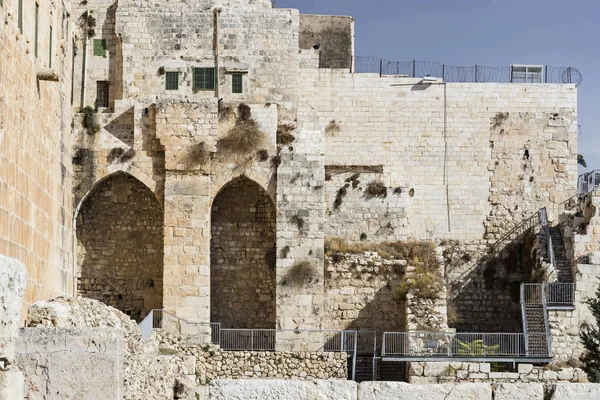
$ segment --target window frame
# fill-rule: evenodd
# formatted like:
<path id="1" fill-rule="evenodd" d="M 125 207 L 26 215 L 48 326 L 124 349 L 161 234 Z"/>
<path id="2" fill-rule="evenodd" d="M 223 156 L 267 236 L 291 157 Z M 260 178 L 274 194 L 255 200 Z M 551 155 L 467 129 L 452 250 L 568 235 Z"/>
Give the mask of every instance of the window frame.
<path id="1" fill-rule="evenodd" d="M 93 46 L 93 56 L 104 57 L 106 57 L 107 47 L 107 40 L 105 39 L 93 39 L 92 48 Z"/>
<path id="2" fill-rule="evenodd" d="M 544 83 L 544 65 L 530 65 L 512 64 L 511 67 L 511 83 Z"/>
<path id="3" fill-rule="evenodd" d="M 39 35 L 39 5 L 36 1 L 35 6 L 34 27 L 34 57 L 38 59 Z"/>
<path id="4" fill-rule="evenodd" d="M 178 71 L 166 71 L 165 74 L 165 90 L 170 91 L 175 91 L 179 90 L 179 76 L 180 72 Z M 176 86 L 175 88 L 171 87 L 170 89 L 169 84 L 169 76 L 173 77 L 173 73 L 174 74 L 176 78 L 175 82 Z M 171 83 L 173 82 L 172 80 Z"/>
<path id="5" fill-rule="evenodd" d="M 240 73 L 233 73 L 232 75 L 231 73 L 232 84 L 231 89 L 233 94 L 243 94 L 244 92 L 243 82 L 244 80 L 244 74 Z M 239 79 L 239 82 L 236 82 L 236 79 Z M 239 87 L 239 91 L 235 90 Z M 240 86 L 236 86 L 237 83 Z"/>
<path id="6" fill-rule="evenodd" d="M 110 82 L 108 81 L 104 81 L 98 80 L 100 81 L 96 81 L 96 91 L 97 89 L 96 96 L 96 108 L 108 108 L 110 104 Z M 105 96 L 100 97 L 101 89 L 100 91 L 101 86 L 105 88 Z M 100 100 L 104 100 L 105 97 L 105 102 L 100 103 Z"/>
<path id="7" fill-rule="evenodd" d="M 193 91 L 216 91 L 216 71 L 215 67 L 193 67 L 192 76 L 192 87 Z M 207 71 L 211 71 L 213 76 L 212 83 L 212 87 L 200 87 L 200 83 L 204 84 L 210 81 L 205 79 L 206 73 Z M 197 72 L 204 72 L 205 75 L 197 76 Z"/>

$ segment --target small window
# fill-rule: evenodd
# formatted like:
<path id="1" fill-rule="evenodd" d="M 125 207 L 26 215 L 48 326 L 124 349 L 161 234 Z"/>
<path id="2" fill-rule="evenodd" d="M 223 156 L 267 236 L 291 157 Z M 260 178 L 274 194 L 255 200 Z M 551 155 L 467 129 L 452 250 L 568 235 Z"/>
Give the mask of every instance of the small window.
<path id="1" fill-rule="evenodd" d="M 104 108 L 109 107 L 109 81 L 97 81 L 97 87 L 96 108 Z"/>
<path id="2" fill-rule="evenodd" d="M 193 68 L 193 90 L 215 90 L 215 68 Z"/>
<path id="3" fill-rule="evenodd" d="M 23 0 L 18 0 L 18 27 L 21 33 L 23 33 Z"/>
<path id="4" fill-rule="evenodd" d="M 243 75 L 241 74 L 233 74 L 232 77 L 232 93 L 239 94 L 243 93 Z"/>
<path id="5" fill-rule="evenodd" d="M 165 77 L 165 86 L 166 90 L 178 90 L 179 78 L 179 72 L 174 72 L 170 71 L 172 72 L 166 72 Z"/>
<path id="6" fill-rule="evenodd" d="M 511 65 L 511 83 L 543 83 L 543 66 L 529 65 Z"/>
<path id="7" fill-rule="evenodd" d="M 106 55 L 107 42 L 106 39 L 94 39 L 93 42 L 93 54 L 94 56 L 98 56 L 105 57 Z"/>
<path id="8" fill-rule="evenodd" d="M 52 68 L 52 54 L 53 48 L 52 50 L 53 42 L 53 30 L 52 26 L 50 26 L 49 33 L 49 57 L 48 68 Z"/>
<path id="9" fill-rule="evenodd" d="M 263 200 L 260 200 L 256 203 L 255 208 L 255 222 L 267 222 L 267 202 Z"/>
<path id="10" fill-rule="evenodd" d="M 39 19 L 39 6 L 36 2 L 35 6 L 34 35 L 34 55 L 37 59 L 38 55 L 38 41 L 39 23 L 38 25 Z"/>

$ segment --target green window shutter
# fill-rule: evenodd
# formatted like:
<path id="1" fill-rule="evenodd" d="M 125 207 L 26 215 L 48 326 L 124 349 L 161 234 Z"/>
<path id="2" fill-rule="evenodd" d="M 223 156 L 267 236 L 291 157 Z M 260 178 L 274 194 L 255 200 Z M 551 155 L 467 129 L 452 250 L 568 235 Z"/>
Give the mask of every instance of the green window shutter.
<path id="1" fill-rule="evenodd" d="M 34 49 L 34 55 L 37 59 L 38 55 L 38 34 L 39 28 L 38 30 L 39 24 L 38 25 L 39 19 L 39 6 L 36 2 L 35 7 L 35 28 Z"/>
<path id="2" fill-rule="evenodd" d="M 243 75 L 241 74 L 233 74 L 232 77 L 232 93 L 237 94 L 243 93 Z"/>
<path id="3" fill-rule="evenodd" d="M 18 27 L 21 33 L 23 33 L 23 0 L 18 0 Z"/>
<path id="4" fill-rule="evenodd" d="M 50 26 L 49 35 L 49 58 L 48 65 L 49 63 L 49 68 L 52 68 L 52 51 L 53 39 L 53 30 L 52 26 Z"/>
<path id="5" fill-rule="evenodd" d="M 165 89 L 168 90 L 178 90 L 179 77 L 179 73 L 177 72 L 166 72 L 165 77 Z"/>
<path id="6" fill-rule="evenodd" d="M 215 90 L 215 68 L 193 68 L 193 90 L 199 90 L 206 91 Z"/>
<path id="7" fill-rule="evenodd" d="M 106 40 L 104 39 L 94 39 L 93 42 L 93 54 L 94 56 L 98 56 L 105 57 L 106 55 Z"/>

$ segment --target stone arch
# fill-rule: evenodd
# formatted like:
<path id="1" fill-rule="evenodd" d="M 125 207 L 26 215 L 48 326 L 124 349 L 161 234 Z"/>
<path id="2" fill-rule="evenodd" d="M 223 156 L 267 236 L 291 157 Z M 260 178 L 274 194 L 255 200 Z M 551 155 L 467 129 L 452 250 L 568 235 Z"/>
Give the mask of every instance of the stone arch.
<path id="1" fill-rule="evenodd" d="M 276 190 L 276 174 L 268 175 L 256 170 L 251 170 L 246 173 L 242 173 L 231 170 L 221 172 L 211 183 L 211 197 L 212 202 L 220 192 L 228 185 L 240 178 L 245 178 L 252 181 L 263 189 L 273 203 L 275 203 L 277 195 Z"/>
<path id="2" fill-rule="evenodd" d="M 162 308 L 163 254 L 163 213 L 157 198 L 148 187 L 130 174 L 119 172 L 110 175 L 98 182 L 84 197 L 76 212 L 75 219 L 75 231 L 77 242 L 78 294 L 101 301 L 120 310 L 139 321 L 151 310 Z"/>
<path id="3" fill-rule="evenodd" d="M 276 288 L 275 251 L 276 211 L 272 199 L 258 183 L 245 177 L 238 177 L 222 187 L 214 199 L 211 209 L 211 321 L 221 323 L 223 328 L 239 328 L 274 329 L 276 322 Z M 264 218 L 256 218 L 256 204 L 264 204 Z"/>

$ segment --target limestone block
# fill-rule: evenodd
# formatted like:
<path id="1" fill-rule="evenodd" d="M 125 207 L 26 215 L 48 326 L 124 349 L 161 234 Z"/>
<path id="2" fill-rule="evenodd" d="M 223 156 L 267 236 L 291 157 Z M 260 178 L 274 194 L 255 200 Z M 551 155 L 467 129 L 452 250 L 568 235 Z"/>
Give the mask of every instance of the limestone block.
<path id="1" fill-rule="evenodd" d="M 214 380 L 209 389 L 209 400 L 278 400 L 283 399 L 306 400 L 356 400 L 357 387 L 356 382 L 336 380 L 295 381 L 275 380 Z"/>
<path id="2" fill-rule="evenodd" d="M 526 374 L 530 373 L 533 369 L 533 365 L 531 364 L 519 364 L 518 367 L 518 373 L 521 374 Z"/>
<path id="3" fill-rule="evenodd" d="M 192 382 L 186 379 L 180 378 L 176 378 L 175 380 L 174 395 L 176 399 L 187 400 L 195 400 L 196 396 L 195 395 L 196 390 L 195 389 L 196 385 Z"/>
<path id="4" fill-rule="evenodd" d="M 571 400 L 575 399 L 580 400 L 596 400 L 600 398 L 600 384 L 581 384 L 559 383 L 554 385 L 555 389 L 553 396 L 552 394 L 551 400 Z"/>
<path id="5" fill-rule="evenodd" d="M 544 386 L 540 383 L 502 383 L 494 385 L 494 400 L 519 400 L 523 399 L 534 400 L 544 400 Z"/>
<path id="6" fill-rule="evenodd" d="M 4 359 L 9 363 L 13 362 L 14 352 L 14 347 L 19 325 L 19 319 L 21 308 L 21 302 L 25 291 L 26 281 L 26 270 L 24 265 L 17 260 L 0 255 L 0 359 Z"/>
<path id="7" fill-rule="evenodd" d="M 364 382 L 359 385 L 358 396 L 360 400 L 444 400 L 465 400 L 469 399 L 478 400 L 491 400 L 492 396 L 491 386 L 489 384 L 477 383 L 448 384 L 426 385 L 416 385 L 399 382 Z"/>
<path id="8" fill-rule="evenodd" d="M 24 399 L 24 378 L 22 373 L 18 371 L 0 371 L 0 400 L 19 400 Z"/>

